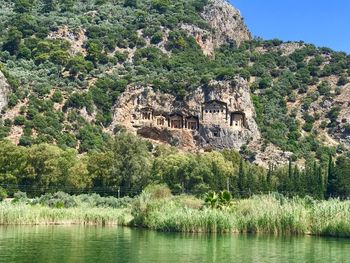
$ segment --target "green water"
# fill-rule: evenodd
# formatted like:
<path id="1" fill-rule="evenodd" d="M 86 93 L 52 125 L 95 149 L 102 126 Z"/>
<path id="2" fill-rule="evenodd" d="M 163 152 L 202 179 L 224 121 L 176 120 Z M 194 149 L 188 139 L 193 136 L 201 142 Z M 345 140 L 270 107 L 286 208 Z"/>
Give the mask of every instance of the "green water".
<path id="1" fill-rule="evenodd" d="M 62 262 L 140 262 L 144 263 L 165 262 L 278 262 L 350 262 L 350 239 L 342 239 L 307 237 L 283 237 L 239 235 L 203 235 L 163 233 L 125 228 L 109 227 L 55 226 L 11 226 L 9 227 L 0 227 L 0 262 L 33 262 L 37 263 Z"/>

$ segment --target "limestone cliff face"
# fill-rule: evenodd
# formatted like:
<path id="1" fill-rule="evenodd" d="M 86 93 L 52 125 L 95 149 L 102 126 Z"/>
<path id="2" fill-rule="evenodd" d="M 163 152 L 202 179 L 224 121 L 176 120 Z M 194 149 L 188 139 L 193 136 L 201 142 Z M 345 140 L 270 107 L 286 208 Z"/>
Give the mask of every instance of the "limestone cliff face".
<path id="1" fill-rule="evenodd" d="M 238 47 L 243 42 L 251 39 L 251 34 L 245 24 L 239 11 L 226 1 L 224 0 L 210 0 L 208 5 L 206 6 L 201 14 L 202 18 L 207 22 L 210 29 L 205 29 L 192 25 L 185 24 L 181 25 L 181 28 L 187 31 L 194 36 L 197 42 L 201 47 L 205 55 L 213 55 L 215 47 L 217 48 L 223 44 L 231 44 Z"/>
<path id="2" fill-rule="evenodd" d="M 118 126 L 124 126 L 129 130 L 147 138 L 168 143 L 187 150 L 216 149 L 232 148 L 238 150 L 243 145 L 251 142 L 260 139 L 260 134 L 256 123 L 254 119 L 255 113 L 246 81 L 241 78 L 236 78 L 233 82 L 221 81 L 211 81 L 209 85 L 200 87 L 181 100 L 177 100 L 174 96 L 155 91 L 150 87 L 131 87 L 120 96 L 115 107 L 112 129 Z"/>
<path id="3" fill-rule="evenodd" d="M 10 89 L 10 87 L 5 77 L 1 71 L 0 72 L 0 111 L 7 106 L 8 100 L 8 96 Z"/>

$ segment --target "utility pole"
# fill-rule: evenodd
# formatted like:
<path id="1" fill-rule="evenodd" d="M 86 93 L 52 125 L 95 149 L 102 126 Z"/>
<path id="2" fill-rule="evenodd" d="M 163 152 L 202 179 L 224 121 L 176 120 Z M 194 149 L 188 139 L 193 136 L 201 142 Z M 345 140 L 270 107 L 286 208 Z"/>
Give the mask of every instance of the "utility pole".
<path id="1" fill-rule="evenodd" d="M 229 181 L 229 177 L 227 177 L 227 191 L 230 192 L 230 186 Z"/>
<path id="2" fill-rule="evenodd" d="M 117 190 L 118 195 L 117 193 L 118 196 L 118 200 L 120 197 L 120 187 L 118 187 L 118 192 Z"/>

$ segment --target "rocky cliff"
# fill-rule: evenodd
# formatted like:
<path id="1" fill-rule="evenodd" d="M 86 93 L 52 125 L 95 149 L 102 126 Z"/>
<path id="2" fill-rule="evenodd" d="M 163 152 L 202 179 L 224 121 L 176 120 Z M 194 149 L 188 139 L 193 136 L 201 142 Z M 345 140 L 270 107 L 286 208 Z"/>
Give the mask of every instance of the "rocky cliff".
<path id="1" fill-rule="evenodd" d="M 201 17 L 207 22 L 210 29 L 204 29 L 194 25 L 182 24 L 181 28 L 189 32 L 196 40 L 199 45 L 202 49 L 205 55 L 213 56 L 214 50 L 224 44 L 230 44 L 237 47 L 243 42 L 251 39 L 251 34 L 245 24 L 239 10 L 235 8 L 225 0 L 211 0 L 208 5 L 204 7 Z"/>
<path id="2" fill-rule="evenodd" d="M 224 0 L 212 0 L 204 9 L 202 16 L 208 23 L 210 27 L 214 32 L 215 39 L 217 46 L 226 43 L 234 43 L 237 47 L 243 42 L 251 39 L 251 35 L 248 29 L 244 23 L 243 17 L 241 16 L 240 11 Z"/>
<path id="3" fill-rule="evenodd" d="M 10 87 L 5 77 L 1 71 L 0 72 L 0 111 L 6 107 L 8 102 L 8 94 L 10 90 Z"/>
<path id="4" fill-rule="evenodd" d="M 256 123 L 254 119 L 255 114 L 254 107 L 251 100 L 248 86 L 246 81 L 241 78 L 237 78 L 233 81 L 212 81 L 206 86 L 201 86 L 181 100 L 176 99 L 173 95 L 158 92 L 149 87 L 130 87 L 122 94 L 118 100 L 115 108 L 112 127 L 124 126 L 129 130 L 134 132 L 144 137 L 168 143 L 189 150 L 234 148 L 239 150 L 242 146 L 260 138 L 260 134 Z"/>

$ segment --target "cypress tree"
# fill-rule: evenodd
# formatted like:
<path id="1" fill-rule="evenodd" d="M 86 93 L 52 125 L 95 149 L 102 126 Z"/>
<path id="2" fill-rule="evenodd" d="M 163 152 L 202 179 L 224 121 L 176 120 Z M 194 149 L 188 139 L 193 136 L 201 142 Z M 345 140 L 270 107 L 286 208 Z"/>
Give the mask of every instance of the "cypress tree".
<path id="1" fill-rule="evenodd" d="M 244 196 L 246 188 L 245 175 L 243 160 L 243 158 L 241 158 L 240 162 L 238 178 L 238 186 L 240 193 L 241 196 Z"/>
<path id="2" fill-rule="evenodd" d="M 326 194 L 326 197 L 329 198 L 333 196 L 335 191 L 335 182 L 336 180 L 334 172 L 334 164 L 333 160 L 332 155 L 329 155 L 328 171 L 327 176 Z"/>
<path id="3" fill-rule="evenodd" d="M 270 192 L 272 189 L 272 178 L 273 170 L 273 166 L 270 162 L 269 167 L 266 179 L 267 190 Z"/>
<path id="4" fill-rule="evenodd" d="M 296 195 L 302 195 L 301 191 L 302 189 L 302 187 L 300 177 L 300 173 L 299 169 L 297 165 L 294 166 L 293 177 L 293 181 L 292 183 L 294 191 Z"/>
<path id="5" fill-rule="evenodd" d="M 290 157 L 289 161 L 288 170 L 288 176 L 291 181 L 292 178 L 292 162 Z"/>
<path id="6" fill-rule="evenodd" d="M 285 180 L 287 180 L 286 185 L 286 189 L 285 189 L 288 193 L 289 195 L 293 195 L 295 194 L 295 190 L 293 184 L 293 175 L 292 162 L 291 158 L 289 158 L 288 169 L 288 178 Z"/>
<path id="7" fill-rule="evenodd" d="M 323 199 L 324 199 L 324 182 L 322 174 L 322 169 L 320 165 L 319 164 L 317 171 L 317 186 L 318 186 L 317 190 L 317 194 L 318 198 Z"/>
<path id="8" fill-rule="evenodd" d="M 311 191 L 312 195 L 317 198 L 319 197 L 319 179 L 318 181 L 319 177 L 318 174 L 319 170 L 318 169 L 317 162 L 314 160 L 312 172 L 311 185 L 312 183 L 311 188 L 312 189 Z"/>

